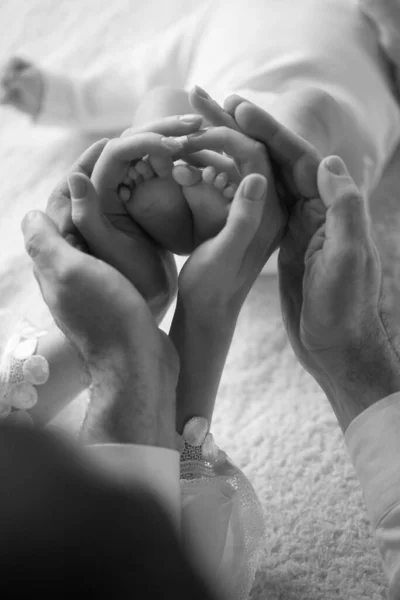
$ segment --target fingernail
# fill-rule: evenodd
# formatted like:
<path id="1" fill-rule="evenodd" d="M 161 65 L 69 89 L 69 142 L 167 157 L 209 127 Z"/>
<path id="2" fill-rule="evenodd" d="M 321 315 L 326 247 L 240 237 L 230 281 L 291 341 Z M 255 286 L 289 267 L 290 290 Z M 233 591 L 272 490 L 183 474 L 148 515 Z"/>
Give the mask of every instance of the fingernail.
<path id="1" fill-rule="evenodd" d="M 204 89 L 197 85 L 195 85 L 194 88 L 194 92 L 201 97 L 205 99 L 210 99 L 210 97 L 209 95 Z"/>
<path id="2" fill-rule="evenodd" d="M 174 151 L 180 150 L 182 147 L 182 143 L 178 140 L 174 138 L 166 137 L 162 137 L 161 140 L 162 145 L 167 148 Z"/>
<path id="3" fill-rule="evenodd" d="M 267 181 L 265 177 L 260 175 L 256 176 L 252 176 L 244 181 L 244 188 L 243 192 L 245 197 L 249 199 L 254 201 L 258 201 L 262 200 L 266 191 L 267 187 Z"/>
<path id="4" fill-rule="evenodd" d="M 191 114 L 185 114 L 187 115 L 182 115 L 177 118 L 182 122 L 186 124 L 192 124 L 198 122 L 202 119 L 201 115 Z"/>
<path id="5" fill-rule="evenodd" d="M 325 159 L 325 166 L 328 171 L 335 175 L 340 176 L 348 176 L 349 174 L 343 162 L 338 156 L 332 156 Z"/>
<path id="6" fill-rule="evenodd" d="M 68 180 L 68 184 L 70 189 L 71 195 L 73 199 L 80 199 L 84 198 L 87 194 L 87 184 L 85 180 L 81 177 L 69 177 Z"/>
<path id="7" fill-rule="evenodd" d="M 23 232 L 25 228 L 31 221 L 32 221 L 36 219 L 38 215 L 38 211 L 34 210 L 32 210 L 26 214 L 22 220 L 21 224 L 21 228 Z"/>

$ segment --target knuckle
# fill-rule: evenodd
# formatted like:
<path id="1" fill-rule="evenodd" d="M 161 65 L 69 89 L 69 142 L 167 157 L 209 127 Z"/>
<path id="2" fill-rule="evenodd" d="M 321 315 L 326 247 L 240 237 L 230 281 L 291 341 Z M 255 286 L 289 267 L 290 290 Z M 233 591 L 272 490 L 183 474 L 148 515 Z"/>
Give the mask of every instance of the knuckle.
<path id="1" fill-rule="evenodd" d="M 25 247 L 26 251 L 32 260 L 35 260 L 39 255 L 41 251 L 43 241 L 40 235 L 36 233 L 32 233 L 29 238 L 25 240 Z"/>

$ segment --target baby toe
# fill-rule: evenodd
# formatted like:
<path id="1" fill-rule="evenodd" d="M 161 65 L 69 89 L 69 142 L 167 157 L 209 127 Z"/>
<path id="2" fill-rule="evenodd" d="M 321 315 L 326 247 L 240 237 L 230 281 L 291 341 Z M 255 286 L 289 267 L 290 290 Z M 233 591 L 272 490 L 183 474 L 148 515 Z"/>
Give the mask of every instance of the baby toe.
<path id="1" fill-rule="evenodd" d="M 223 196 L 228 199 L 233 199 L 237 190 L 237 187 L 239 187 L 235 184 L 230 184 L 224 189 L 223 194 Z"/>
<path id="2" fill-rule="evenodd" d="M 120 185 L 118 189 L 118 194 L 120 199 L 124 202 L 128 202 L 131 198 L 132 193 L 130 188 L 124 185 Z"/>
<path id="3" fill-rule="evenodd" d="M 154 178 L 155 174 L 151 166 L 148 161 L 139 161 L 136 165 L 135 167 L 137 172 L 142 176 L 144 180 L 148 180 Z"/>
<path id="4" fill-rule="evenodd" d="M 173 167 L 172 175 L 176 182 L 183 186 L 192 186 L 198 183 L 202 180 L 202 172 L 198 169 L 190 165 L 184 164 L 178 164 Z"/>
<path id="5" fill-rule="evenodd" d="M 134 181 L 136 181 L 140 176 L 136 169 L 136 166 L 131 166 L 128 172 L 128 177 L 129 177 Z"/>
<path id="6" fill-rule="evenodd" d="M 123 181 L 122 184 L 128 187 L 132 187 L 133 181 L 131 177 L 127 176 L 126 176 Z"/>
<path id="7" fill-rule="evenodd" d="M 159 177 L 165 177 L 171 175 L 174 165 L 172 158 L 168 156 L 156 156 L 152 155 L 154 156 L 149 156 L 149 162 L 156 175 Z"/>
<path id="8" fill-rule="evenodd" d="M 228 182 L 228 174 L 223 172 L 224 173 L 219 173 L 215 178 L 213 184 L 218 189 L 222 190 L 227 186 Z"/>
<path id="9" fill-rule="evenodd" d="M 205 183 L 212 184 L 217 174 L 215 168 L 211 166 L 207 166 L 202 172 L 202 178 Z"/>

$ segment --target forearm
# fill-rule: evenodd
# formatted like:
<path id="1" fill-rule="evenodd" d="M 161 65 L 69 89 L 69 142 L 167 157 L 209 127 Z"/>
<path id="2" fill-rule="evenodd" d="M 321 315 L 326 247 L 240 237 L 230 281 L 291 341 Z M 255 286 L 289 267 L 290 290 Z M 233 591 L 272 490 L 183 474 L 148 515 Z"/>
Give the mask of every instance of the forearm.
<path id="1" fill-rule="evenodd" d="M 341 368 L 339 374 L 334 375 L 327 369 L 328 374 L 325 379 L 326 383 L 323 387 L 339 422 L 341 428 L 344 434 L 350 424 L 357 417 L 367 409 L 386 397 L 400 390 L 400 361 L 389 340 L 385 336 L 380 344 L 377 339 L 373 350 L 354 352 L 357 356 L 347 353 L 342 362 L 345 366 Z"/>
<path id="2" fill-rule="evenodd" d="M 36 354 L 44 356 L 49 363 L 50 376 L 45 384 L 37 386 L 38 398 L 37 404 L 30 412 L 36 423 L 44 426 L 61 411 L 85 389 L 90 385 L 91 379 L 83 360 L 75 348 L 58 328 L 55 324 L 44 337 L 39 338 Z"/>
<path id="3" fill-rule="evenodd" d="M 177 431 L 181 434 L 186 423 L 190 418 L 199 416 L 211 421 L 218 389 L 235 328 L 237 316 L 213 320 L 211 313 L 209 319 L 200 321 L 186 309 L 183 300 L 178 296 L 177 306 L 170 332 L 170 336 L 180 357 L 180 372 L 177 389 L 176 402 L 176 423 Z"/>
<path id="4" fill-rule="evenodd" d="M 91 400 L 81 432 L 81 441 L 85 444 L 130 444 L 154 446 L 175 449 L 175 406 L 176 380 L 172 381 L 166 364 L 151 357 L 139 357 L 121 349 L 118 353 L 112 352 L 113 355 L 107 363 L 101 366 L 97 365 L 96 370 L 92 375 L 93 383 L 91 390 Z"/>

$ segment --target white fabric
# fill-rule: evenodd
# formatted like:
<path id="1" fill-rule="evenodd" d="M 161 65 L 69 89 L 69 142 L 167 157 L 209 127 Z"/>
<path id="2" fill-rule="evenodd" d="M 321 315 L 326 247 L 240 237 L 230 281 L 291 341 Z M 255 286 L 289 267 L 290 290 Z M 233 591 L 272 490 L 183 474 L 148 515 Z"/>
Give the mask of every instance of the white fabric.
<path id="1" fill-rule="evenodd" d="M 359 415 L 350 425 L 345 434 L 346 443 L 357 475 L 360 481 L 367 510 L 378 546 L 382 557 L 385 571 L 389 581 L 389 600 L 398 600 L 400 596 L 400 434 L 400 391 L 382 400 Z"/>
<path id="2" fill-rule="evenodd" d="M 44 110 L 40 119 L 43 123 L 62 122 L 90 132 L 129 127 L 137 106 L 146 91 L 161 85 L 189 89 L 195 84 L 201 85 L 220 103 L 231 93 L 239 93 L 272 113 L 281 93 L 312 87 L 328 92 L 344 105 L 366 134 L 365 161 L 365 184 L 368 192 L 375 187 L 400 138 L 400 115 L 385 65 L 379 49 L 376 33 L 359 9 L 357 0 L 278 0 L 252 0 L 246 3 L 232 0 L 202 2 L 197 9 L 180 20 L 159 37 L 139 47 L 132 46 L 131 54 L 120 58 L 118 65 L 106 70 L 99 70 L 80 80 L 70 80 L 70 88 L 62 79 L 63 95 L 53 90 L 60 81 L 51 73 L 47 74 Z M 347 153 L 352 143 L 349 139 L 345 144 Z"/>
<path id="3" fill-rule="evenodd" d="M 219 441 L 250 478 L 259 494 L 267 521 L 267 533 L 256 583 L 251 596 L 253 600 L 308 600 L 312 598 L 361 600 L 386 597 L 386 580 L 365 512 L 364 502 L 335 417 L 319 388 L 294 357 L 283 328 L 275 278 L 262 278 L 257 282 L 242 312 L 222 382 L 213 422 L 213 429 Z M 111 60 L 118 60 L 117 51 L 131 51 L 132 42 L 163 34 L 167 24 L 177 18 L 176 4 L 181 14 L 202 0 L 148 0 L 144 2 L 117 0 L 86 0 L 84 4 L 61 0 L 54 2 L 15 0 L 0 3 L 0 54 L 4 58 L 18 51 L 40 63 L 51 55 L 52 66 L 61 65 L 68 72 L 83 73 L 89 64 L 103 68 Z M 87 145 L 87 140 L 54 129 L 36 128 L 24 117 L 10 109 L 0 109 L 0 160 L 3 176 L 0 182 L 1 217 L 0 222 L 0 302 L 44 327 L 51 322 L 40 297 L 29 259 L 25 256 L 19 222 L 27 210 L 45 205 L 49 193 Z M 399 296 L 400 266 L 399 223 L 400 153 L 396 154 L 373 204 L 374 221 L 383 256 L 389 300 L 397 317 L 400 305 Z M 69 431 L 78 430 L 86 408 L 85 395 L 58 418 L 57 426 Z"/>

